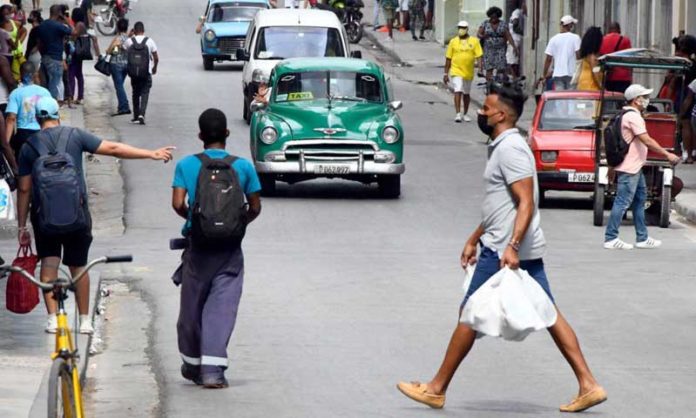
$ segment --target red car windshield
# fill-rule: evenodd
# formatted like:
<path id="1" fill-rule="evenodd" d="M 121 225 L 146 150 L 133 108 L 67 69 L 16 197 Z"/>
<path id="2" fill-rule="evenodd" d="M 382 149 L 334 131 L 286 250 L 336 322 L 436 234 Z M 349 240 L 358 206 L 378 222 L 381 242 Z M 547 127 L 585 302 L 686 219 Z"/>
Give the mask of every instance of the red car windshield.
<path id="1" fill-rule="evenodd" d="M 538 125 L 538 129 L 542 131 L 587 130 L 591 130 L 595 128 L 596 117 L 599 111 L 598 106 L 600 101 L 593 99 L 565 98 L 563 99 L 550 99 L 545 102 L 543 107 Z M 621 107 L 624 101 L 615 99 L 609 99 L 604 101 L 603 115 L 607 116 L 616 113 Z"/>

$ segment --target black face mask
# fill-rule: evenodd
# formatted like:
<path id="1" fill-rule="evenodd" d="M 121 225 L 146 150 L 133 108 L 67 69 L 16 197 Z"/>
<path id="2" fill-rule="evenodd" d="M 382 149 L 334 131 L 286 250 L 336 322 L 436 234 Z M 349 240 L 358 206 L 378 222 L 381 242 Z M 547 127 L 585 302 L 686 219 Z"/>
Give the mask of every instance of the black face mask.
<path id="1" fill-rule="evenodd" d="M 489 125 L 488 122 L 488 116 L 484 114 L 478 113 L 477 121 L 479 129 L 487 136 L 489 137 L 493 134 L 494 126 Z"/>

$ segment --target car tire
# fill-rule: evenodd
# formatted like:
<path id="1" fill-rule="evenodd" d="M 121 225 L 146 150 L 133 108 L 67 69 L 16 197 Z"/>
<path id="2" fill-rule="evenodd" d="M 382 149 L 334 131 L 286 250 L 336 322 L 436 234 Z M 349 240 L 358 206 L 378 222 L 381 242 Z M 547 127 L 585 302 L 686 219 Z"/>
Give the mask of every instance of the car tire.
<path id="1" fill-rule="evenodd" d="M 383 175 L 378 177 L 378 184 L 380 193 L 383 197 L 388 198 L 394 199 L 400 197 L 400 175 Z"/>
<path id="2" fill-rule="evenodd" d="M 671 203 L 671 186 L 667 185 L 663 185 L 662 189 L 661 200 L 661 206 L 659 224 L 660 228 L 668 228 L 670 223 Z"/>
<path id="3" fill-rule="evenodd" d="M 249 126 L 251 118 L 250 106 L 245 97 L 243 100 L 243 119 Z"/>
<path id="4" fill-rule="evenodd" d="M 603 226 L 604 222 L 604 213 L 605 197 L 606 185 L 600 184 L 595 185 L 593 212 L 593 222 L 594 226 Z"/>
<path id="5" fill-rule="evenodd" d="M 214 70 L 214 62 L 213 58 L 203 56 L 203 66 L 205 71 L 210 71 Z"/>
<path id="6" fill-rule="evenodd" d="M 276 191 L 276 181 L 274 176 L 270 174 L 264 174 L 260 173 L 259 178 L 261 186 L 261 195 L 267 197 L 275 195 Z"/>

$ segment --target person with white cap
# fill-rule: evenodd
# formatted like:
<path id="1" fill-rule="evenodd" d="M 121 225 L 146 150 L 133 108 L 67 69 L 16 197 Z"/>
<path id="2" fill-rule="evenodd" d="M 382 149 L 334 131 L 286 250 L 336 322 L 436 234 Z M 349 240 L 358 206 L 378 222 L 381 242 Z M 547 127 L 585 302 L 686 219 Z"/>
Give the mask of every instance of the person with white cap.
<path id="1" fill-rule="evenodd" d="M 545 51 L 546 56 L 543 73 L 544 79 L 552 78 L 555 90 L 569 90 L 571 81 L 576 69 L 576 60 L 581 44 L 581 38 L 576 34 L 572 32 L 573 27 L 578 21 L 570 15 L 566 15 L 561 18 L 560 32 L 550 39 Z M 553 62 L 553 73 L 549 75 L 549 70 Z"/>
<path id="2" fill-rule="evenodd" d="M 646 181 L 642 169 L 647 160 L 648 150 L 661 155 L 675 165 L 681 161 L 680 157 L 666 150 L 648 134 L 645 122 L 641 113 L 646 110 L 650 102 L 649 98 L 653 90 L 638 84 L 633 84 L 627 88 L 624 94 L 627 104 L 621 117 L 621 130 L 623 139 L 630 145 L 622 162 L 615 167 L 616 177 L 616 195 L 606 229 L 605 236 L 604 248 L 625 250 L 634 249 L 633 245 L 622 241 L 619 237 L 619 228 L 624 215 L 629 208 L 632 210 L 634 223 L 637 237 L 635 247 L 642 249 L 650 249 L 659 247 L 662 242 L 648 236 L 645 218 L 645 206 L 647 195 Z"/>
<path id="3" fill-rule="evenodd" d="M 456 113 L 455 122 L 459 123 L 463 120 L 467 122 L 471 122 L 471 118 L 467 115 L 470 102 L 470 95 L 471 85 L 474 77 L 476 61 L 482 57 L 483 53 L 479 39 L 468 34 L 469 23 L 461 20 L 458 24 L 458 32 L 456 36 L 450 40 L 446 52 L 445 74 L 443 80 L 445 84 L 450 84 L 454 91 L 454 104 Z M 463 114 L 461 110 L 462 100 L 464 105 Z"/>

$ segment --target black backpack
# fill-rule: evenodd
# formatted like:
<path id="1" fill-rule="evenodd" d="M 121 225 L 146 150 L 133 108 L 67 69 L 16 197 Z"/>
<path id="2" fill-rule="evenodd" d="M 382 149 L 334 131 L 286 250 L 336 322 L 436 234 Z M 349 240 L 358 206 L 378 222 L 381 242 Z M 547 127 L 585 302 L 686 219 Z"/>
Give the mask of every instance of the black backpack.
<path id="1" fill-rule="evenodd" d="M 87 206 L 85 186 L 81 174 L 67 149 L 74 128 L 61 127 L 57 141 L 50 132 L 42 131 L 35 134 L 26 142 L 39 156 L 34 162 L 32 170 L 32 188 L 33 192 L 32 207 L 37 224 L 35 226 L 41 233 L 49 235 L 60 235 L 87 229 L 91 227 Z"/>
<path id="2" fill-rule="evenodd" d="M 627 112 L 634 111 L 632 110 L 622 109 L 620 112 L 613 116 L 604 130 L 603 136 L 604 140 L 606 158 L 610 167 L 616 167 L 622 163 L 630 147 L 631 142 L 626 142 L 622 134 L 622 118 Z"/>
<path id="3" fill-rule="evenodd" d="M 142 79 L 147 78 L 149 74 L 150 54 L 149 48 L 147 46 L 148 37 L 145 37 L 142 42 L 138 43 L 134 36 L 130 39 L 132 43 L 127 51 L 127 68 L 128 76 L 134 79 Z"/>
<path id="4" fill-rule="evenodd" d="M 195 155 L 201 162 L 201 168 L 198 176 L 196 192 L 191 215 L 191 238 L 194 246 L 204 248 L 240 245 L 245 234 L 247 223 L 247 203 L 237 173 L 231 166 L 238 157 L 229 155 L 223 159 L 212 159 L 204 153 Z"/>

